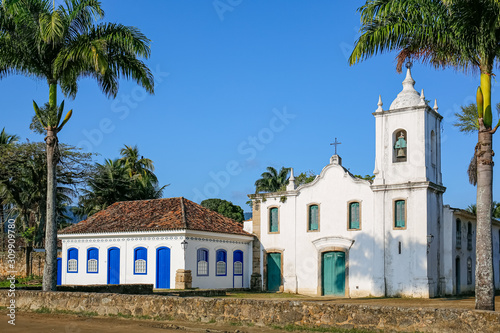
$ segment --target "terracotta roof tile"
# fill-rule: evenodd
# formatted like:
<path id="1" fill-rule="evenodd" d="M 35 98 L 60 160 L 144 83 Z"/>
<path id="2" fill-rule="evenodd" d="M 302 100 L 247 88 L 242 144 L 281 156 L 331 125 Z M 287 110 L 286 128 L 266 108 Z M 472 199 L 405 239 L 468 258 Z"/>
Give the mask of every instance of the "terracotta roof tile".
<path id="1" fill-rule="evenodd" d="M 221 215 L 184 198 L 168 198 L 164 199 L 145 200 L 118 202 L 82 221 L 66 228 L 59 232 L 59 234 L 77 234 L 96 233 L 142 231 L 173 230 L 185 229 L 234 234 L 252 236 L 243 230 L 243 224 Z"/>

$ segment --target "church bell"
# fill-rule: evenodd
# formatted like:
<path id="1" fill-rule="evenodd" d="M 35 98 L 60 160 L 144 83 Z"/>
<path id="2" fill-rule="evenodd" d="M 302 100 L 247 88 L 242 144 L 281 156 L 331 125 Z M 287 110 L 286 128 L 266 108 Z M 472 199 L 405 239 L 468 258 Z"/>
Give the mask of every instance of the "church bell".
<path id="1" fill-rule="evenodd" d="M 394 147 L 397 151 L 397 158 L 405 158 L 406 156 L 405 148 L 407 147 L 406 140 L 405 140 L 403 132 L 402 131 Z"/>

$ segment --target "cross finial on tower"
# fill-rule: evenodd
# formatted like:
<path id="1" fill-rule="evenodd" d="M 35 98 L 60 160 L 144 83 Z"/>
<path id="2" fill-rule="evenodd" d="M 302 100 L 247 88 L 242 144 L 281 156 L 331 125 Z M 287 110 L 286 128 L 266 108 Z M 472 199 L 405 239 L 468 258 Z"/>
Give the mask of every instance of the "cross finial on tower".
<path id="1" fill-rule="evenodd" d="M 330 143 L 330 145 L 334 145 L 335 147 L 335 155 L 337 155 L 337 147 L 340 143 L 341 145 L 341 142 L 338 142 L 336 137 L 334 143 Z"/>

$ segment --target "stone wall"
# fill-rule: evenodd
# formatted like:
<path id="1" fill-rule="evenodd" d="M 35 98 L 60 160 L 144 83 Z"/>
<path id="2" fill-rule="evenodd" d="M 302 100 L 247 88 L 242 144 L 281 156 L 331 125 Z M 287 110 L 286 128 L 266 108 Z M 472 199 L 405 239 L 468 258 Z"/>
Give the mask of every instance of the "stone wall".
<path id="1" fill-rule="evenodd" d="M 26 272 L 26 257 L 23 248 L 15 251 L 15 271 L 14 275 L 21 277 L 25 277 L 30 274 L 40 276 L 42 276 L 44 267 L 45 259 L 45 252 L 31 252 L 30 257 L 31 268 L 31 272 Z M 12 269 L 9 268 L 8 263 L 8 252 L 0 252 L 0 279 L 1 279 L 13 273 L 9 273 Z"/>
<path id="2" fill-rule="evenodd" d="M 292 324 L 311 327 L 330 327 L 380 329 L 390 332 L 416 331 L 421 332 L 473 332 L 490 333 L 497 332 L 500 325 L 500 312 L 450 309 L 415 308 L 343 304 L 335 304 L 318 302 L 234 299 L 214 298 L 183 298 L 154 295 L 130 295 L 83 293 L 27 291 L 16 291 L 15 302 L 17 309 L 26 310 L 34 310 L 45 308 L 52 310 L 65 310 L 95 312 L 101 315 L 115 315 L 119 313 L 126 315 L 143 316 L 205 322 L 213 321 L 222 322 L 252 323 L 258 325 L 283 325 Z M 2 290 L 0 294 L 0 307 L 9 305 L 8 291 Z"/>

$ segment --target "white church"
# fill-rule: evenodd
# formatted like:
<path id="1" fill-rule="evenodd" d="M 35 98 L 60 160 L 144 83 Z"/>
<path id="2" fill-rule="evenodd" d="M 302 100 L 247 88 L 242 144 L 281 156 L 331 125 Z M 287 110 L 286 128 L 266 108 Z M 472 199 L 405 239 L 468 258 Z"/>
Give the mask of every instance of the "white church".
<path id="1" fill-rule="evenodd" d="M 446 189 L 443 185 L 441 171 L 441 116 L 435 103 L 433 109 L 426 103 L 423 93 L 419 94 L 414 88 L 415 82 L 408 67 L 402 90 L 386 111 L 380 99 L 374 114 L 376 131 L 375 177 L 372 182 L 354 177 L 342 164 L 340 156 L 334 155 L 313 182 L 296 187 L 292 173 L 286 191 L 249 195 L 253 202 L 253 218 L 244 228 L 255 235 L 258 241 L 254 241 L 252 286 L 266 290 L 316 295 L 333 295 L 343 297 L 389 296 L 430 297 L 474 291 L 475 275 L 475 216 L 465 211 L 443 205 L 443 194 Z M 500 289 L 500 220 L 493 222 L 494 275 L 496 287 Z"/>

